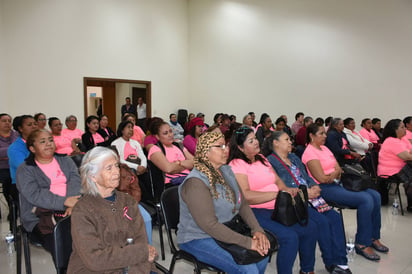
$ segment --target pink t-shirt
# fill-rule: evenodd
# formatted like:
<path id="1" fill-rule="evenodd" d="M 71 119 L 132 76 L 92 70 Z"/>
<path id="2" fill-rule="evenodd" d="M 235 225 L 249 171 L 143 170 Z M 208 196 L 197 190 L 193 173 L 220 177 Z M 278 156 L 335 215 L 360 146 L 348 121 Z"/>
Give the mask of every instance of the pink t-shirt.
<path id="1" fill-rule="evenodd" d="M 138 156 L 138 151 L 137 153 L 136 149 L 131 146 L 129 141 L 127 141 L 124 147 L 124 160 L 126 160 L 130 155 L 134 155 Z"/>
<path id="2" fill-rule="evenodd" d="M 362 136 L 363 137 L 369 141 L 374 144 L 378 144 L 379 138 L 376 134 L 374 130 L 367 131 L 365 128 L 362 128 L 359 132 Z"/>
<path id="3" fill-rule="evenodd" d="M 94 134 L 92 134 L 92 137 L 95 145 L 99 144 L 100 143 L 104 142 L 104 138 L 98 133 L 97 132 Z"/>
<path id="4" fill-rule="evenodd" d="M 248 181 L 250 190 L 255 191 L 265 192 L 269 192 L 273 191 L 278 192 L 279 190 L 278 186 L 275 183 L 275 173 L 268 161 L 265 161 L 267 166 L 264 165 L 259 161 L 249 164 L 241 159 L 233 159 L 229 164 L 235 174 L 243 174 L 248 176 Z M 275 201 L 274 200 L 260 204 L 250 205 L 250 207 L 257 208 L 274 209 Z"/>
<path id="5" fill-rule="evenodd" d="M 133 128 L 133 136 L 130 138 L 137 141 L 141 145 L 143 145 L 143 141 L 145 136 L 145 134 L 142 129 L 138 126 L 134 125 Z"/>
<path id="6" fill-rule="evenodd" d="M 397 138 L 391 137 L 387 137 L 383 143 L 380 150 L 379 155 L 377 174 L 378 176 L 385 175 L 391 176 L 399 172 L 405 165 L 405 161 L 396 155 L 404 151 L 409 151 L 407 145 L 401 140 Z"/>
<path id="7" fill-rule="evenodd" d="M 180 161 L 186 160 L 186 159 L 182 151 L 177 147 L 173 145 L 173 146 L 170 147 L 164 146 L 165 149 L 166 159 L 171 163 L 181 160 Z M 186 169 L 182 171 L 181 172 L 181 173 L 175 174 L 171 174 L 165 173 L 166 177 L 165 178 L 165 184 L 169 183 L 171 179 L 172 178 L 178 177 L 183 175 L 182 173 L 189 174 L 190 170 Z M 148 155 L 148 159 L 151 160 L 151 156 L 155 153 L 158 152 L 162 153 L 161 149 L 156 145 L 154 145 L 149 151 Z"/>
<path id="8" fill-rule="evenodd" d="M 66 136 L 61 135 L 59 136 L 53 136 L 54 141 L 56 146 L 56 153 L 65 154 L 70 155 L 73 151 L 73 149 L 71 145 L 71 140 Z"/>
<path id="9" fill-rule="evenodd" d="M 302 161 L 307 167 L 307 163 L 312 160 L 319 160 L 324 173 L 325 174 L 330 174 L 335 171 L 336 161 L 336 160 L 332 152 L 325 146 L 320 146 L 320 150 L 314 147 L 313 145 L 309 144 L 305 150 L 302 156 Z M 317 181 L 312 175 L 309 169 L 308 168 L 308 173 L 318 184 L 321 183 Z"/>
<path id="10" fill-rule="evenodd" d="M 411 139 L 412 141 L 412 132 L 408 130 L 406 130 L 406 135 L 402 138 L 402 142 L 403 140 L 409 149 L 409 151 L 412 147 L 412 145 L 410 141 Z"/>
<path id="11" fill-rule="evenodd" d="M 150 144 L 154 144 L 153 145 L 157 143 L 158 141 L 158 139 L 153 135 L 148 135 L 144 140 L 144 147 L 145 147 Z"/>
<path id="12" fill-rule="evenodd" d="M 71 130 L 67 128 L 66 128 L 62 130 L 61 135 L 67 137 L 71 140 L 77 138 L 81 139 L 84 132 L 81 130 L 77 128 L 73 130 Z"/>
<path id="13" fill-rule="evenodd" d="M 55 158 L 53 158 L 52 162 L 47 164 L 40 164 L 40 163 L 36 161 L 36 163 L 38 166 L 43 172 L 50 180 L 51 182 L 50 187 L 50 191 L 55 194 L 64 197 L 66 196 L 67 185 L 66 184 L 67 180 L 66 177 L 60 167 L 60 166 Z"/>

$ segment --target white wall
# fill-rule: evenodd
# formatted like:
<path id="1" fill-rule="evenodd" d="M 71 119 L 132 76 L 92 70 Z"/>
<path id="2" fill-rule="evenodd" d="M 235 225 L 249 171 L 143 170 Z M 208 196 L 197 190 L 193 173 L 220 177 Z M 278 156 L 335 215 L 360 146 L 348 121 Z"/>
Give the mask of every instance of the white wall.
<path id="1" fill-rule="evenodd" d="M 49 116 L 57 116 L 63 119 L 69 114 L 75 114 L 79 119 L 79 127 L 82 128 L 83 106 L 83 77 L 101 77 L 152 81 L 152 115 L 165 116 L 179 104 L 187 106 L 188 60 L 187 0 L 121 0 L 78 0 L 66 1 L 44 0 L 29 1 L 19 0 L 0 0 L 1 38 L 5 45 L 1 51 L 5 55 L 0 64 L 8 69 L 0 73 L 8 82 L 0 82 L 1 98 L 7 93 L 7 105 L 3 109 L 13 115 L 24 113 L 44 112 Z"/>
<path id="2" fill-rule="evenodd" d="M 0 13 L 0 61 L 1 59 L 0 63 L 0 113 L 6 112 L 7 110 L 8 95 L 8 94 L 5 89 L 6 88 L 5 83 L 5 63 L 3 62 L 4 58 L 4 48 L 3 44 L 4 44 L 3 23 L 3 15 L 1 11 Z M 0 0 L 0 12 L 3 8 L 3 4 Z"/>
<path id="3" fill-rule="evenodd" d="M 359 123 L 362 118 L 376 116 L 386 119 L 411 115 L 412 81 L 412 1 L 378 1 L 374 0 L 352 1 L 330 1 L 316 0 L 304 1 L 284 0 L 234 1 L 211 0 L 207 1 L 191 0 L 189 4 L 189 79 L 190 101 L 191 111 L 203 111 L 210 122 L 215 112 L 227 112 L 238 116 L 238 120 L 249 111 L 255 111 L 258 120 L 261 112 L 268 112 L 274 120 L 281 114 L 288 114 L 290 125 L 296 112 L 301 111 L 314 117 L 333 115 L 343 117 L 352 116 Z"/>

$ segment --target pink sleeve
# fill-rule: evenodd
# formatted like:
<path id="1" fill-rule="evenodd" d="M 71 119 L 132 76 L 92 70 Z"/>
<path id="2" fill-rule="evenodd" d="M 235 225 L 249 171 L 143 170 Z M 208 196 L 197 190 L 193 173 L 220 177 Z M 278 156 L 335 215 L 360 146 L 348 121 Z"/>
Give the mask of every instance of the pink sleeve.
<path id="1" fill-rule="evenodd" d="M 154 147 L 153 145 L 149 151 L 148 155 L 148 159 L 151 160 L 151 156 L 156 152 L 162 151 L 161 150 L 158 146 L 154 145 Z"/>
<path id="2" fill-rule="evenodd" d="M 402 152 L 407 151 L 408 151 L 406 144 L 397 138 L 388 138 L 387 143 L 388 143 L 387 145 L 394 154 L 397 155 Z"/>
<path id="3" fill-rule="evenodd" d="M 241 174 L 248 175 L 247 169 L 248 165 L 246 162 L 240 159 L 233 159 L 229 164 L 231 167 L 234 174 Z"/>
<path id="4" fill-rule="evenodd" d="M 308 162 L 312 160 L 317 159 L 316 155 L 315 154 L 314 152 L 313 154 L 313 150 L 312 150 L 310 145 L 308 145 L 304 152 L 302 156 L 302 161 L 306 166 Z"/>

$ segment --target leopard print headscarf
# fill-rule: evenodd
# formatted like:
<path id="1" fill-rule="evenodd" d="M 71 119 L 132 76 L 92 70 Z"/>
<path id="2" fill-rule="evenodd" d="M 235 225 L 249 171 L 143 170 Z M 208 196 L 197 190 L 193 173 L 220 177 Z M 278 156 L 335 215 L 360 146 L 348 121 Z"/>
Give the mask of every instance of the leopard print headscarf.
<path id="1" fill-rule="evenodd" d="M 206 153 L 210 150 L 213 143 L 222 138 L 224 139 L 223 134 L 215 132 L 207 132 L 200 136 L 197 142 L 195 155 L 194 160 L 194 167 L 207 176 L 209 180 L 210 186 L 210 191 L 213 198 L 216 199 L 220 196 L 216 189 L 216 184 L 219 184 L 223 186 L 225 190 L 225 199 L 235 205 L 235 194 L 231 187 L 227 184 L 221 173 L 217 171 L 209 160 Z"/>

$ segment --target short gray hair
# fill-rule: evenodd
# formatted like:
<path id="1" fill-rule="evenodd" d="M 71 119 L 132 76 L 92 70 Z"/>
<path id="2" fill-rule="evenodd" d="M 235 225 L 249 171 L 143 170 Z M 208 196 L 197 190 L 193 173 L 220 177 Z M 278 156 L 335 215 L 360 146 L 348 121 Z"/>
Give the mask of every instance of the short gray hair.
<path id="1" fill-rule="evenodd" d="M 92 176 L 95 176 L 100 173 L 102 166 L 103 162 L 107 159 L 111 157 L 115 158 L 118 162 L 119 159 L 115 152 L 111 149 L 104 147 L 95 147 L 84 155 L 80 169 L 81 180 L 82 185 L 81 194 L 88 194 L 94 196 L 100 196 L 100 193 L 97 188 L 96 183 L 92 180 Z"/>

